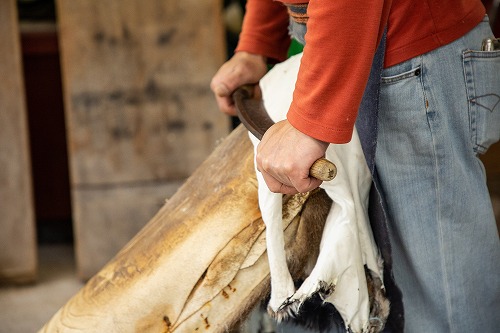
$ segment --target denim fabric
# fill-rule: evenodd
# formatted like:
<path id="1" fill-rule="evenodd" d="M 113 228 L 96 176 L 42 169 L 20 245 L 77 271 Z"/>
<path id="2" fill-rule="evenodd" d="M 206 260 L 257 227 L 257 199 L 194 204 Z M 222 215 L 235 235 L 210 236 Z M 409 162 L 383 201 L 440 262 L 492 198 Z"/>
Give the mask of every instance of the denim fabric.
<path id="1" fill-rule="evenodd" d="M 478 51 L 484 38 L 493 36 L 486 17 L 474 30 L 451 44 L 384 70 L 380 95 L 376 166 L 391 218 L 389 225 L 393 270 L 396 282 L 402 291 L 405 311 L 405 332 L 497 332 L 500 322 L 500 244 L 486 184 L 484 168 L 477 155 L 485 150 L 500 137 L 500 51 L 490 52 Z M 290 26 L 291 36 L 304 43 L 305 26 L 292 22 Z M 288 333 L 290 326 L 285 324 L 280 327 Z M 334 329 L 330 332 L 343 331 Z"/>
<path id="2" fill-rule="evenodd" d="M 489 145 L 498 140 L 500 135 L 500 51 L 480 52 L 481 41 L 492 34 L 486 19 L 466 35 L 450 44 L 395 66 L 383 70 L 381 86 L 376 164 L 392 221 L 389 225 L 394 276 L 403 293 L 403 302 L 405 310 L 405 332 L 499 332 L 500 323 L 500 243 L 486 183 L 484 168 L 477 155 L 486 151 Z"/>

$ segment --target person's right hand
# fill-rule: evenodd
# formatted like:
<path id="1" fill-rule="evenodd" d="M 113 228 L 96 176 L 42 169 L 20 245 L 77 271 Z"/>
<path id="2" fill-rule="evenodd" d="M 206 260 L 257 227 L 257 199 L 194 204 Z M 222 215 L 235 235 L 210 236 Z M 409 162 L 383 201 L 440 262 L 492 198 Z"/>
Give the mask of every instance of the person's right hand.
<path id="1" fill-rule="evenodd" d="M 215 95 L 216 100 L 220 110 L 229 115 L 236 115 L 234 103 L 231 97 L 232 93 L 239 87 L 246 84 L 256 84 L 266 74 L 267 70 L 266 58 L 264 56 L 253 54 L 247 52 L 239 51 L 232 58 L 222 65 L 212 79 L 210 86 Z M 255 88 L 258 89 L 258 84 Z"/>

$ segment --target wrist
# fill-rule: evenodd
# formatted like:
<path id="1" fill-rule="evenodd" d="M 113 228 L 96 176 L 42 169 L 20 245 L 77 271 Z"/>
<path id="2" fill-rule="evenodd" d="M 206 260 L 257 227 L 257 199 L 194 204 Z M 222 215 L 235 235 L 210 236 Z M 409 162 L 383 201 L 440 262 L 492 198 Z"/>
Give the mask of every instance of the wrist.
<path id="1" fill-rule="evenodd" d="M 236 51 L 234 56 L 241 59 L 241 60 L 248 61 L 254 63 L 263 63 L 261 64 L 267 65 L 267 57 L 263 55 L 249 52 L 247 51 Z"/>

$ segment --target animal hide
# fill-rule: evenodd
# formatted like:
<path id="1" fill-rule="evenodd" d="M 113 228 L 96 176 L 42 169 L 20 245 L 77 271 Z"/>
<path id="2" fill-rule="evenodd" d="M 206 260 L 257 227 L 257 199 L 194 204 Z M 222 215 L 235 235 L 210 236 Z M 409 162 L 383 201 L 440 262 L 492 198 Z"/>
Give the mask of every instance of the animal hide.
<path id="1" fill-rule="evenodd" d="M 346 327 L 353 332 L 378 332 L 382 330 L 389 314 L 389 304 L 384 294 L 382 261 L 371 231 L 367 214 L 368 196 L 371 184 L 371 176 L 362 151 L 357 133 L 355 130 L 350 143 L 341 145 L 329 145 L 325 157 L 337 165 L 338 173 L 334 180 L 322 183 L 321 188 L 332 201 L 324 226 L 318 255 L 314 259 L 308 275 L 297 290 L 287 264 L 282 221 L 282 195 L 270 192 L 261 175 L 257 170 L 259 205 L 266 228 L 266 239 L 271 278 L 271 296 L 267 310 L 278 320 L 283 320 L 293 317 L 300 317 L 307 302 L 320 297 L 322 302 L 332 304 L 340 315 Z M 265 108 L 275 122 L 285 119 L 292 97 L 301 58 L 301 53 L 276 66 L 260 81 Z M 259 141 L 250 134 L 255 150 Z M 303 251 L 309 251 L 308 245 L 304 244 Z"/>

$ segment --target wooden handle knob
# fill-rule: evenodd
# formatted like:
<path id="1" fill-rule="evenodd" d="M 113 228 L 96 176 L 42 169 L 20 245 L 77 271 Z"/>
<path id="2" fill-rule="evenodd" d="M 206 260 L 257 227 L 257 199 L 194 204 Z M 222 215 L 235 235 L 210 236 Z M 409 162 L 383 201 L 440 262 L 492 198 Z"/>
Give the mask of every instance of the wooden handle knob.
<path id="1" fill-rule="evenodd" d="M 324 181 L 329 181 L 334 179 L 337 173 L 337 169 L 334 163 L 324 158 L 321 158 L 314 162 L 309 171 L 310 176 L 318 179 Z"/>

